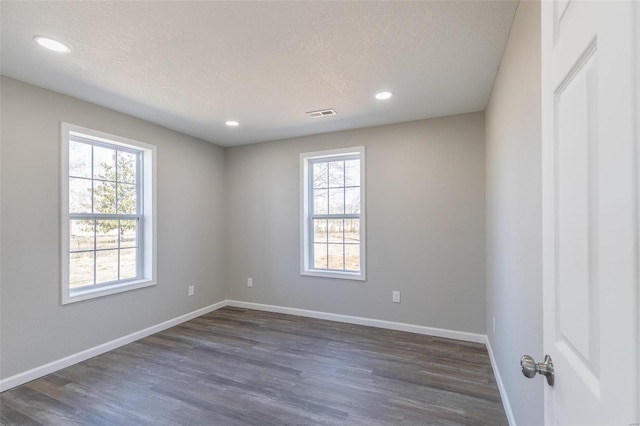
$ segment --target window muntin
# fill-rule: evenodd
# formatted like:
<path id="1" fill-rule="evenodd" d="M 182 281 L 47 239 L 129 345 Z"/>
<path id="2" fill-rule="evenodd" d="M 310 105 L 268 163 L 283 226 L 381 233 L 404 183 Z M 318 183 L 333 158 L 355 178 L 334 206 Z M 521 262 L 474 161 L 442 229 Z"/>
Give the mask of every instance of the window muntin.
<path id="1" fill-rule="evenodd" d="M 144 143 L 62 123 L 62 174 L 61 178 L 62 194 L 62 304 L 68 303 L 120 292 L 155 284 L 155 259 L 156 255 L 155 238 L 155 147 Z"/>
<path id="2" fill-rule="evenodd" d="M 309 275 L 364 280 L 364 178 L 364 148 L 360 147 L 346 150 L 338 150 L 316 153 L 302 154 L 303 207 L 301 248 L 302 256 L 302 275 Z"/>

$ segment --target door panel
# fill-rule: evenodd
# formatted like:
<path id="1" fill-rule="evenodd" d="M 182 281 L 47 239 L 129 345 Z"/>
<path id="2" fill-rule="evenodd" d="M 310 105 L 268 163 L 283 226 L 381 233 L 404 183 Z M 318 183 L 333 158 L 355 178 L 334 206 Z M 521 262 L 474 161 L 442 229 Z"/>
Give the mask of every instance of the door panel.
<path id="1" fill-rule="evenodd" d="M 558 339 L 565 351 L 572 351 L 584 369 L 596 374 L 597 368 L 599 331 L 597 317 L 597 295 L 599 290 L 595 272 L 598 257 L 593 254 L 597 247 L 596 188 L 594 184 L 597 174 L 597 135 L 595 125 L 597 110 L 597 98 L 595 88 L 597 82 L 595 48 L 591 48 L 555 93 L 556 138 L 555 143 L 557 176 L 556 180 L 557 210 L 555 227 L 557 260 L 556 297 L 556 331 Z"/>

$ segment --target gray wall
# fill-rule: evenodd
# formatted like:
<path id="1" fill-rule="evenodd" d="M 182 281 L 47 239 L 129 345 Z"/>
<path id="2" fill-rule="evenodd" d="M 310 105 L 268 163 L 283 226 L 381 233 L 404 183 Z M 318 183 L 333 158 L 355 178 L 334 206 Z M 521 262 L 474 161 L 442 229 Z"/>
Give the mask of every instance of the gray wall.
<path id="1" fill-rule="evenodd" d="M 486 113 L 487 175 L 487 333 L 497 362 L 498 368 L 508 394 L 515 419 L 519 425 L 543 425 L 543 380 L 527 380 L 519 371 L 519 357 L 526 353 L 537 359 L 543 359 L 542 344 L 541 195 L 541 128 L 540 93 L 540 3 L 533 1 L 520 1 L 509 39 Z M 496 318 L 496 332 L 492 333 L 492 317 Z"/>
<path id="2" fill-rule="evenodd" d="M 224 150 L 219 147 L 101 107 L 2 77 L 1 118 L 1 249 L 2 254 L 0 315 L 1 367 L 0 377 L 5 378 L 162 322 L 225 299 L 225 291 L 222 274 L 223 258 Z M 157 145 L 158 223 L 158 286 L 63 306 L 60 302 L 59 278 L 60 274 L 59 213 L 60 125 L 62 121 Z M 196 296 L 187 298 L 188 284 L 196 284 Z"/>
<path id="3" fill-rule="evenodd" d="M 480 112 L 456 116 L 326 134 L 226 149 L 227 214 L 226 231 L 226 282 L 230 299 L 372 318 L 468 332 L 485 333 L 485 198 L 484 114 Z M 367 282 L 308 277 L 300 276 L 299 231 L 300 198 L 299 181 L 299 153 L 304 152 L 361 145 L 366 146 L 367 236 Z M 394 304 L 391 300 L 392 289 L 402 291 L 402 303 Z M 247 288 L 247 277 L 253 277 L 254 288 Z"/>

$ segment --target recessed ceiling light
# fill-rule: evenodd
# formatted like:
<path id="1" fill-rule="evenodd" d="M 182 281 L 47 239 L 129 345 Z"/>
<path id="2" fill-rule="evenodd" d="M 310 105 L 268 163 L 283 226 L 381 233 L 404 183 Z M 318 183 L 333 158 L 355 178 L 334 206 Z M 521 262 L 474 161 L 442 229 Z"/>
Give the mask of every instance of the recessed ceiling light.
<path id="1" fill-rule="evenodd" d="M 234 120 L 227 120 L 225 123 L 227 126 L 234 127 L 239 125 L 239 122 Z"/>
<path id="2" fill-rule="evenodd" d="M 47 37 L 41 36 L 37 36 L 33 38 L 38 44 L 50 50 L 57 52 L 66 53 L 70 52 L 70 48 L 65 44 L 56 40 Z"/>
<path id="3" fill-rule="evenodd" d="M 393 94 L 392 92 L 384 91 L 382 92 L 380 92 L 375 95 L 375 98 L 379 100 L 385 100 L 390 98 L 394 95 Z"/>

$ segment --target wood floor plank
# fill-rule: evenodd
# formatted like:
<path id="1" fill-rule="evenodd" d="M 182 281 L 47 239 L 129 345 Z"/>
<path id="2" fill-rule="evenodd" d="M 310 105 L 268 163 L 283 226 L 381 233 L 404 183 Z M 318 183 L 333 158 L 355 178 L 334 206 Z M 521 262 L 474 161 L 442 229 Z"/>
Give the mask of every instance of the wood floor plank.
<path id="1" fill-rule="evenodd" d="M 0 424 L 5 425 L 262 425 L 507 425 L 507 421 L 485 347 L 479 344 L 403 332 L 253 310 L 226 307 L 0 394 Z"/>

